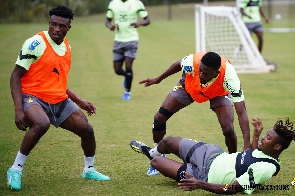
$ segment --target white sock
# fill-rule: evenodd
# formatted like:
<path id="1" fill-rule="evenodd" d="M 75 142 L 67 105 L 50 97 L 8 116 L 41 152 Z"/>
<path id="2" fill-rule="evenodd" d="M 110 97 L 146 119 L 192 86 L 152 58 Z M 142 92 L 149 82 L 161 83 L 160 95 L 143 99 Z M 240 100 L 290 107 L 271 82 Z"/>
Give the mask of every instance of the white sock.
<path id="1" fill-rule="evenodd" d="M 23 167 L 28 156 L 26 156 L 21 153 L 20 152 L 19 150 L 18 152 L 13 165 L 12 165 L 11 169 L 13 169 L 21 171 L 23 170 Z"/>
<path id="2" fill-rule="evenodd" d="M 85 163 L 84 167 L 84 171 L 87 172 L 93 169 L 94 161 L 94 156 L 92 157 L 86 157 L 84 154 L 84 165 Z"/>
<path id="3" fill-rule="evenodd" d="M 161 156 L 161 153 L 158 152 L 157 147 L 157 145 L 159 144 L 155 143 L 154 144 L 155 147 L 149 151 L 151 157 L 154 158 L 156 156 Z"/>

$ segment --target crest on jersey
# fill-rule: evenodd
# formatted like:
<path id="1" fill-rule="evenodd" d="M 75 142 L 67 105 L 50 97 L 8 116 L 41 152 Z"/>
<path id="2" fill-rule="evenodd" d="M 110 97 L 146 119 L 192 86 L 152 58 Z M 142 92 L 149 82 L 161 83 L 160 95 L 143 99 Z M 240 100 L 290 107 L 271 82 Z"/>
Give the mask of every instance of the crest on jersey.
<path id="1" fill-rule="evenodd" d="M 29 49 L 30 50 L 34 50 L 39 44 L 40 46 L 40 42 L 37 40 L 35 40 L 30 44 Z"/>
<path id="2" fill-rule="evenodd" d="M 181 64 L 182 69 L 186 74 L 190 74 L 194 75 L 193 59 L 193 55 L 191 54 L 187 56 L 182 59 Z"/>

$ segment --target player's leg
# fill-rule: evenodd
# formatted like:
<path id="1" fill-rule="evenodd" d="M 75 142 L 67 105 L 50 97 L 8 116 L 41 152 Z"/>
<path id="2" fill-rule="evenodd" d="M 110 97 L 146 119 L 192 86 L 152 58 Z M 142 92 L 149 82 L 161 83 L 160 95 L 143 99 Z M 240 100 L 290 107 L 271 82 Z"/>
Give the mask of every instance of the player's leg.
<path id="1" fill-rule="evenodd" d="M 263 30 L 262 23 L 260 22 L 257 22 L 253 23 L 252 33 L 253 32 L 254 32 L 258 40 L 258 49 L 260 53 L 262 52 L 263 42 Z"/>
<path id="2" fill-rule="evenodd" d="M 120 75 L 125 76 L 126 74 L 126 73 L 123 69 L 123 65 L 124 61 L 122 60 L 118 61 L 114 61 L 113 64 L 114 70 L 117 75 Z"/>
<path id="3" fill-rule="evenodd" d="M 159 153 L 157 150 L 158 141 L 159 142 L 163 139 L 165 134 L 166 134 L 166 123 L 169 118 L 175 113 L 179 111 L 181 109 L 189 105 L 193 102 L 193 100 L 183 87 L 183 80 L 185 76 L 184 74 L 183 77 L 179 82 L 170 92 L 165 99 L 158 111 L 155 115 L 154 118 L 153 129 L 152 129 L 154 144 L 154 148 L 149 151 L 149 153 L 154 155 Z M 151 175 L 157 175 L 158 171 L 156 170 L 151 166 L 146 174 Z"/>
<path id="4" fill-rule="evenodd" d="M 177 178 L 177 173 L 178 169 L 182 166 L 182 163 L 177 162 L 173 160 L 166 158 L 162 156 L 157 156 L 151 160 L 151 166 L 164 175 L 164 176 L 169 177 L 176 180 Z M 171 153 L 177 155 L 179 158 L 179 144 L 182 139 L 183 138 L 173 137 L 166 137 L 160 141 L 157 147 L 157 150 L 162 154 L 169 154 Z"/>
<path id="5" fill-rule="evenodd" d="M 131 91 L 131 87 L 133 78 L 133 68 L 132 70 L 133 63 L 136 58 L 138 46 L 138 41 L 131 41 L 126 43 L 126 49 L 124 53 L 125 59 L 125 66 L 126 74 L 125 78 L 126 82 L 126 91 L 129 92 Z"/>
<path id="6" fill-rule="evenodd" d="M 121 42 L 114 41 L 113 46 L 113 64 L 114 70 L 117 75 L 120 75 L 125 76 L 126 73 L 125 72 L 123 69 L 124 57 L 124 52 L 123 43 Z"/>
<path id="7" fill-rule="evenodd" d="M 263 32 L 261 31 L 255 31 L 254 33 L 256 34 L 258 41 L 258 49 L 260 53 L 262 52 L 263 42 Z"/>
<path id="8" fill-rule="evenodd" d="M 126 72 L 125 79 L 125 91 L 130 92 L 131 90 L 132 83 L 133 77 L 133 72 L 132 67 L 134 59 L 134 58 L 129 57 L 125 57 L 125 68 Z"/>
<path id="9" fill-rule="evenodd" d="M 216 114 L 221 127 L 225 138 L 225 142 L 227 146 L 229 153 L 233 153 L 237 151 L 237 138 L 234 129 L 233 120 L 234 122 L 234 115 L 233 104 L 229 97 L 231 95 L 226 95 L 228 96 L 219 97 L 213 98 L 215 99 L 210 100 L 210 107 Z"/>
<path id="10" fill-rule="evenodd" d="M 175 180 L 177 179 L 177 172 L 179 169 L 183 164 L 183 163 L 178 162 L 165 157 L 160 156 L 156 156 L 151 162 L 151 166 L 155 168 L 165 176 L 171 178 Z"/>
<path id="11" fill-rule="evenodd" d="M 50 126 L 50 122 L 47 115 L 37 101 L 36 102 L 37 98 L 27 95 L 23 95 L 23 107 L 29 127 L 24 137 L 19 151 L 12 166 L 7 172 L 7 184 L 11 189 L 20 190 L 22 183 L 22 171 L 27 158 L 32 149 L 33 149 L 43 135 L 46 133 Z"/>
<path id="12" fill-rule="evenodd" d="M 157 148 L 158 152 L 160 152 L 162 154 L 170 154 L 170 153 L 174 154 L 179 157 L 179 145 L 180 141 L 184 138 L 177 137 L 173 137 L 170 136 L 166 137 L 159 142 Z"/>
<path id="13" fill-rule="evenodd" d="M 129 100 L 131 97 L 131 90 L 133 78 L 133 68 L 132 70 L 133 63 L 136 58 L 137 50 L 138 46 L 138 42 L 136 41 L 132 41 L 124 43 L 124 47 L 125 51 L 124 50 L 125 62 L 125 69 L 126 73 L 125 77 L 124 82 L 125 91 L 123 95 L 122 100 Z"/>
<path id="14" fill-rule="evenodd" d="M 118 75 L 126 77 L 126 73 L 124 69 L 123 70 L 124 58 L 124 48 L 123 44 L 125 43 L 115 41 L 113 45 L 113 64 L 114 72 Z M 125 85 L 124 83 L 124 87 L 125 89 Z"/>
<path id="15" fill-rule="evenodd" d="M 157 143 L 161 141 L 166 133 L 166 122 L 173 114 L 177 112 L 181 109 L 193 103 L 193 100 L 183 87 L 183 79 L 181 79 L 179 83 L 172 89 L 163 102 L 157 113 L 156 113 L 154 117 L 153 130 L 153 137 L 154 143 Z"/>
<path id="16" fill-rule="evenodd" d="M 96 171 L 93 164 L 94 164 L 94 159 L 96 148 L 96 142 L 94 133 L 93 128 L 88 122 L 88 120 L 83 112 L 69 99 L 64 109 L 61 113 L 61 115 L 60 119 L 61 123 L 60 125 L 56 124 L 56 125 L 61 127 L 72 132 L 77 135 L 81 138 L 81 146 L 84 152 L 84 164 L 85 162 L 84 168 L 83 175 L 82 173 L 83 178 L 91 179 L 96 180 L 109 180 L 110 178 Z"/>

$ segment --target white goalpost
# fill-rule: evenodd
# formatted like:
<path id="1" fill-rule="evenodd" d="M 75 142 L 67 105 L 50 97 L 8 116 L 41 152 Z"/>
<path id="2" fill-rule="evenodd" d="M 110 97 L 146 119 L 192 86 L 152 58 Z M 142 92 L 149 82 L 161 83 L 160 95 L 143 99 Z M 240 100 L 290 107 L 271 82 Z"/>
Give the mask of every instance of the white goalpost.
<path id="1" fill-rule="evenodd" d="M 202 52 L 213 51 L 230 60 L 238 73 L 265 73 L 273 71 L 276 69 L 276 65 L 268 63 L 264 60 L 244 23 L 241 18 L 239 12 L 236 7 L 220 6 L 210 6 L 195 5 L 195 22 L 196 44 L 196 52 Z"/>

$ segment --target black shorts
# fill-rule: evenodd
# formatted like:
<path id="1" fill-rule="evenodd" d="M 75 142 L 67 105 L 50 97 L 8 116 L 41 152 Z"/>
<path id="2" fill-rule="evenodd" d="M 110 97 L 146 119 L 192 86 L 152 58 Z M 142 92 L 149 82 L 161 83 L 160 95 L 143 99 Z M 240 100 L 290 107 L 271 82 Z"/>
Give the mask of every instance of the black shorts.
<path id="1" fill-rule="evenodd" d="M 49 119 L 51 124 L 57 127 L 72 114 L 80 108 L 69 98 L 66 99 L 56 104 L 52 104 L 48 103 L 37 97 L 27 94 L 23 94 L 22 97 L 22 103 L 24 112 L 29 106 L 34 105 L 38 105 L 42 107 L 44 111 L 47 115 Z"/>
<path id="2" fill-rule="evenodd" d="M 184 84 L 185 74 L 183 74 L 182 77 L 177 84 L 169 93 L 171 95 L 181 103 L 186 106 L 187 106 L 194 102 L 193 98 L 188 94 L 184 87 Z M 210 109 L 212 109 L 212 108 L 224 105 L 229 105 L 233 106 L 233 103 L 231 99 L 231 95 L 230 94 L 226 94 L 228 95 L 214 97 L 213 99 L 209 100 L 210 102 Z"/>
<path id="3" fill-rule="evenodd" d="M 216 145 L 211 144 L 207 144 L 204 142 L 185 138 L 180 141 L 179 147 L 179 151 L 180 157 L 183 160 L 184 164 L 178 169 L 177 176 L 177 181 L 179 181 L 185 177 L 184 173 L 186 172 L 192 175 L 196 178 L 202 181 L 208 181 L 208 175 L 211 164 L 215 157 L 224 152 L 222 148 Z"/>

